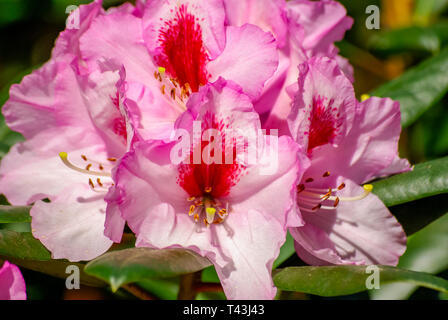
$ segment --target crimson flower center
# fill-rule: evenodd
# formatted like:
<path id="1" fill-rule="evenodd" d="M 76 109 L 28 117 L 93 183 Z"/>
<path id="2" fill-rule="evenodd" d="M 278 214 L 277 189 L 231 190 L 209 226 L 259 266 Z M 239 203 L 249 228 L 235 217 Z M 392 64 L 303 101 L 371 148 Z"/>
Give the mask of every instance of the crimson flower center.
<path id="1" fill-rule="evenodd" d="M 164 25 L 159 32 L 159 38 L 161 53 L 155 57 L 156 61 L 160 66 L 165 68 L 170 75 L 176 80 L 182 88 L 189 89 L 193 92 L 198 91 L 199 87 L 207 83 L 209 76 L 206 69 L 206 65 L 209 60 L 208 55 L 204 47 L 202 37 L 202 30 L 197 18 L 187 11 L 187 5 L 181 5 L 177 10 L 173 19 L 166 21 Z"/>
<path id="2" fill-rule="evenodd" d="M 220 134 L 221 142 L 216 142 L 214 138 L 209 141 L 202 141 L 193 147 L 189 156 L 188 163 L 182 162 L 178 168 L 178 183 L 187 193 L 190 196 L 188 200 L 193 202 L 190 207 L 189 214 L 194 216 L 195 221 L 199 221 L 201 216 L 204 216 L 204 222 L 208 225 L 212 223 L 218 223 L 222 222 L 227 214 L 229 204 L 225 202 L 224 198 L 229 195 L 231 189 L 238 181 L 244 169 L 242 165 L 238 164 L 236 160 L 236 143 L 228 144 L 228 149 L 230 145 L 232 150 L 226 150 L 226 136 L 224 130 L 228 127 L 221 121 L 216 121 L 214 115 L 206 114 L 202 122 L 202 134 L 208 129 L 214 129 Z M 222 159 L 218 162 L 213 162 L 205 161 L 204 156 L 209 155 L 215 159 Z M 201 155 L 199 163 L 195 163 L 197 158 L 194 153 Z M 215 142 L 215 149 L 208 145 Z M 219 214 L 216 220 L 214 213 Z M 207 134 L 203 134 L 203 139 Z M 218 143 L 221 147 L 217 148 Z"/>
<path id="3" fill-rule="evenodd" d="M 310 125 L 309 136 L 308 151 L 310 151 L 316 147 L 332 142 L 337 135 L 338 130 L 340 126 L 339 115 L 337 112 L 337 108 L 333 106 L 334 100 L 330 100 L 326 106 L 325 103 L 325 99 L 318 96 L 313 98 L 313 102 L 312 109 L 310 117 Z"/>

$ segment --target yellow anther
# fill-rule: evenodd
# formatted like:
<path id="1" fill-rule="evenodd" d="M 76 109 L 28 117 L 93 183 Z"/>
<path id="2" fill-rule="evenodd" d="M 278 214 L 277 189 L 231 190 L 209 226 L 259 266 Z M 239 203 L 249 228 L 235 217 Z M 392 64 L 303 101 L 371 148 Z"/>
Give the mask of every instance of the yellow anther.
<path id="1" fill-rule="evenodd" d="M 158 72 L 163 76 L 165 73 L 166 69 L 163 67 L 158 67 Z"/>
<path id="2" fill-rule="evenodd" d="M 206 221 L 210 224 L 212 224 L 214 220 L 215 212 L 216 214 L 216 209 L 212 207 L 207 207 L 206 210 Z"/>
<path id="3" fill-rule="evenodd" d="M 68 154 L 65 152 L 60 152 L 59 155 L 59 157 L 63 160 L 67 159 L 68 158 Z"/>
<path id="4" fill-rule="evenodd" d="M 366 94 L 362 94 L 360 98 L 361 98 L 361 102 L 363 102 L 369 99 L 370 97 L 370 95 Z"/>
<path id="5" fill-rule="evenodd" d="M 195 205 L 191 205 L 189 209 L 189 216 L 190 216 L 194 213 L 195 207 L 196 209 Z"/>
<path id="6" fill-rule="evenodd" d="M 373 185 L 371 184 L 367 184 L 363 186 L 364 190 L 367 192 L 371 192 L 373 189 Z"/>

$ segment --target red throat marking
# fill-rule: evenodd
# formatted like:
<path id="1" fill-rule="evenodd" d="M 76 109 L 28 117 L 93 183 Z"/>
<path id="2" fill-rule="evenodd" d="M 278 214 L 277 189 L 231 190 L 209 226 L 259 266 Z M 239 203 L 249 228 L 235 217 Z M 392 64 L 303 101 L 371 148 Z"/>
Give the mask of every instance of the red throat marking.
<path id="1" fill-rule="evenodd" d="M 186 5 L 181 5 L 178 9 L 173 19 L 165 22 L 164 26 L 160 29 L 159 37 L 162 53 L 155 58 L 157 63 L 162 67 L 164 67 L 171 76 L 177 80 L 181 87 L 185 88 L 187 83 L 193 92 L 198 91 L 199 86 L 207 83 L 209 76 L 206 69 L 206 65 L 209 60 L 208 56 L 203 45 L 201 26 L 198 23 L 198 18 L 188 12 Z"/>
<path id="2" fill-rule="evenodd" d="M 216 163 L 206 164 L 202 158 L 202 152 L 209 142 L 202 141 L 200 146 L 201 150 L 201 164 L 193 164 L 193 150 L 190 155 L 190 164 L 181 163 L 178 168 L 179 173 L 178 180 L 178 184 L 192 197 L 210 196 L 215 199 L 227 196 L 232 188 L 238 181 L 244 169 L 243 167 L 236 162 L 236 146 L 234 143 L 232 153 L 233 155 L 231 164 L 227 164 L 225 160 L 226 151 L 225 148 L 225 138 L 224 131 L 226 127 L 222 121 L 216 122 L 215 117 L 207 114 L 202 123 L 202 132 L 210 128 L 216 129 L 220 131 L 222 142 L 221 154 L 222 164 Z M 199 145 L 195 147 L 199 148 Z"/>
<path id="3" fill-rule="evenodd" d="M 330 100 L 326 106 L 325 103 L 325 98 L 317 96 L 313 98 L 313 102 L 311 114 L 309 119 L 310 123 L 308 151 L 309 152 L 316 147 L 326 144 L 332 141 L 337 135 L 340 124 L 339 119 L 339 115 L 336 107 L 333 107 L 334 100 Z"/>

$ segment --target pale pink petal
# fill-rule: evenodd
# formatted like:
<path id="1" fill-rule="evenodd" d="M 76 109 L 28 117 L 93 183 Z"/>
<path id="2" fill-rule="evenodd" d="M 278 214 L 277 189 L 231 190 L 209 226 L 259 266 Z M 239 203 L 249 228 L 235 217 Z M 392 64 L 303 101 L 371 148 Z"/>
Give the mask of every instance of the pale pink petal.
<path id="1" fill-rule="evenodd" d="M 283 51 L 279 51 L 279 63 L 278 67 L 273 76 L 269 78 L 264 87 L 262 94 L 258 99 L 254 101 L 254 107 L 257 112 L 261 115 L 266 114 L 271 112 L 277 104 L 286 105 L 283 107 L 287 108 L 291 101 L 291 98 L 287 97 L 286 102 L 283 98 L 286 94 L 284 88 L 286 81 L 289 81 L 287 77 L 291 74 L 291 70 L 296 68 L 291 68 L 291 59 Z M 297 75 L 295 75 L 292 81 L 297 81 Z M 299 73 L 296 69 L 295 73 Z"/>
<path id="2" fill-rule="evenodd" d="M 126 99 L 127 98 L 126 104 L 140 110 L 141 117 L 139 122 L 141 123 L 136 129 L 143 139 L 169 139 L 174 128 L 174 124 L 176 120 L 185 110 L 185 108 L 178 104 L 170 97 L 163 94 L 158 86 L 154 87 L 155 86 L 148 87 L 136 82 L 127 81 Z"/>
<path id="3" fill-rule="evenodd" d="M 348 79 L 349 79 L 353 84 L 355 80 L 354 75 L 354 69 L 352 65 L 350 64 L 349 60 L 339 55 L 335 57 L 335 58 L 340 68 Z"/>
<path id="4" fill-rule="evenodd" d="M 248 0 L 244 1 L 236 0 L 224 0 L 224 4 L 226 11 L 226 24 L 234 26 L 241 26 L 247 23 L 255 25 L 263 29 L 264 31 L 273 33 L 280 48 L 286 44 L 287 26 L 286 16 L 284 12 L 286 5 L 285 0 Z"/>
<path id="5" fill-rule="evenodd" d="M 67 19 L 70 27 L 61 32 L 55 43 L 55 46 L 52 52 L 52 57 L 55 58 L 66 56 L 65 58 L 69 59 L 75 56 L 80 57 L 79 42 L 79 38 L 89 29 L 92 22 L 97 16 L 105 14 L 102 8 L 102 0 L 96 0 L 91 3 L 86 5 L 80 5 L 77 10 L 72 11 L 70 15 Z M 75 23 L 79 23 L 78 27 Z"/>
<path id="6" fill-rule="evenodd" d="M 252 98 L 250 99 L 255 99 L 260 95 L 265 83 L 274 73 L 278 66 L 278 55 L 275 40 L 271 34 L 263 31 L 259 28 L 253 25 L 247 24 L 241 27 L 228 26 L 226 30 L 226 46 L 221 55 L 207 65 L 207 69 L 212 77 L 209 81 L 214 81 L 220 77 L 233 81 L 242 87 L 244 92 Z"/>
<path id="7" fill-rule="evenodd" d="M 308 173 L 315 176 L 327 170 L 337 175 L 342 175 L 360 184 L 382 175 L 389 173 L 396 173 L 406 171 L 409 167 L 407 160 L 399 160 L 398 153 L 398 142 L 401 132 L 399 103 L 388 98 L 381 98 L 373 97 L 359 104 L 353 127 L 339 146 L 335 147 L 327 145 L 313 151 L 313 163 Z M 328 162 L 328 154 L 332 154 L 332 160 Z M 395 165 L 391 168 L 393 161 Z M 390 170 L 382 172 L 389 168 L 390 166 Z"/>
<path id="8" fill-rule="evenodd" d="M 104 233 L 108 238 L 117 243 L 120 243 L 123 235 L 125 224 L 125 220 L 121 216 L 121 212 L 119 208 L 119 199 L 121 199 L 120 190 L 113 185 L 104 199 L 108 204 L 106 210 L 106 214 L 104 228 Z"/>
<path id="9" fill-rule="evenodd" d="M 302 153 L 297 144 L 288 137 L 283 136 L 277 139 L 275 136 L 265 137 L 264 146 L 264 152 L 253 166 L 249 166 L 246 172 L 240 179 L 236 185 L 232 188 L 228 198 L 230 203 L 239 211 L 257 210 L 258 212 L 265 213 L 273 217 L 283 226 L 296 226 L 303 225 L 303 221 L 297 211 L 295 197 L 296 191 L 296 187 L 299 183 L 303 173 L 307 168 L 309 164 L 308 160 Z"/>
<path id="10" fill-rule="evenodd" d="M 306 62 L 300 65 L 299 88 L 296 94 L 291 112 L 288 118 L 289 127 L 293 137 L 298 143 L 309 149 L 312 147 L 321 147 L 322 143 L 325 145 L 329 144 L 337 146 L 350 129 L 352 125 L 357 102 L 355 96 L 353 86 L 339 68 L 335 60 L 324 58 L 313 58 Z M 313 117 L 313 113 L 319 112 L 319 107 L 323 108 L 320 112 L 325 109 L 325 114 L 317 117 L 319 122 L 314 129 Z M 336 131 L 327 140 L 326 133 L 325 126 L 331 126 Z M 317 142 L 311 141 L 313 130 L 315 130 L 314 138 Z"/>
<path id="11" fill-rule="evenodd" d="M 5 261 L 3 265 L 0 269 L 0 300 L 26 300 L 27 297 L 26 292 L 25 282 L 19 268 L 17 266 Z"/>
<path id="12" fill-rule="evenodd" d="M 150 86 L 155 86 L 157 82 L 154 78 L 154 72 L 156 69 L 146 48 L 142 36 L 142 23 L 141 19 L 128 12 L 117 11 L 107 15 L 100 16 L 93 21 L 91 26 L 81 37 L 79 41 L 82 57 L 88 64 L 91 70 L 96 70 L 98 61 L 103 58 L 110 59 L 114 59 L 120 62 L 126 68 L 126 79 L 130 81 L 135 81 Z"/>
<path id="13" fill-rule="evenodd" d="M 24 78 L 20 84 L 13 85 L 10 90 L 10 98 L 6 103 L 2 109 L 7 125 L 13 130 L 22 133 L 26 138 L 30 138 L 48 128 L 67 125 L 89 126 L 85 124 L 88 117 L 76 79 L 75 74 L 70 65 L 65 62 L 56 60 L 49 62 L 39 69 Z"/>
<path id="14" fill-rule="evenodd" d="M 226 295 L 227 299 L 248 299 L 265 300 L 274 298 L 277 291 L 273 284 L 271 274 L 272 266 L 285 240 L 286 231 L 276 219 L 252 209 L 245 211 L 234 210 L 225 221 L 226 226 L 219 226 L 212 230 L 213 240 L 218 246 L 215 250 L 217 256 L 213 260 L 215 267 Z"/>
<path id="15" fill-rule="evenodd" d="M 33 236 L 40 240 L 47 249 L 51 251 L 53 259 L 66 259 L 73 262 L 92 260 L 106 251 L 112 245 L 112 241 L 104 235 L 104 231 L 106 204 L 104 200 L 104 194 L 100 194 L 93 192 L 89 187 L 87 183 L 74 185 L 67 185 L 60 195 L 52 199 L 50 203 L 39 201 L 35 203 L 31 210 L 32 222 L 31 224 Z"/>
<path id="16" fill-rule="evenodd" d="M 353 19 L 346 16 L 346 10 L 341 4 L 335 1 L 319 1 L 296 0 L 287 2 L 287 12 L 289 23 L 290 33 L 293 35 L 291 39 L 298 42 L 295 44 L 313 52 L 329 53 L 334 42 L 342 40 L 346 30 L 350 29 L 353 23 Z M 302 34 L 302 37 L 294 37 L 295 34 Z"/>
<path id="17" fill-rule="evenodd" d="M 306 223 L 303 227 L 289 229 L 297 244 L 298 253 L 306 262 L 315 263 L 319 260 L 332 264 L 345 264 L 349 263 L 360 264 L 368 264 L 397 265 L 399 257 L 403 254 L 406 248 L 406 236 L 401 226 L 394 217 L 376 195 L 370 193 L 365 199 L 354 201 L 340 201 L 336 210 L 321 209 L 313 213 L 301 211 Z M 338 183 L 344 182 L 346 186 L 338 195 L 345 197 L 352 197 L 364 194 L 364 189 L 350 180 L 339 178 Z M 318 260 L 306 261 L 309 255 L 315 256 Z M 305 250 L 303 256 L 301 250 Z"/>
<path id="18" fill-rule="evenodd" d="M 178 121 L 183 127 L 191 129 L 193 124 L 193 120 L 199 121 L 204 119 L 209 114 L 214 114 L 216 118 L 222 120 L 237 134 L 255 134 L 254 132 L 260 128 L 260 123 L 258 115 L 254 110 L 251 102 L 248 96 L 243 93 L 240 87 L 229 81 L 219 78 L 217 81 L 201 88 L 198 93 L 194 93 L 189 99 L 187 105 L 188 110 L 182 115 Z"/>
<path id="19" fill-rule="evenodd" d="M 127 138 L 126 121 L 120 110 L 120 106 L 123 102 L 125 92 L 120 89 L 120 85 L 125 79 L 124 69 L 120 68 L 112 68 L 112 70 L 97 70 L 85 76 L 79 76 L 78 80 L 82 89 L 82 95 L 92 123 L 97 130 L 98 134 L 104 141 L 110 157 L 119 157 L 126 152 Z M 106 68 L 100 62 L 101 68 Z M 105 60 L 101 62 L 107 63 Z"/>
<path id="20" fill-rule="evenodd" d="M 31 139 L 13 146 L 9 153 L 3 158 L 0 167 L 0 193 L 4 194 L 12 205 L 27 205 L 39 199 L 52 198 L 57 195 L 69 185 L 82 182 L 88 185 L 88 177 L 65 166 L 59 157 L 59 152 L 68 152 L 70 160 L 83 167 L 87 164 L 82 160 L 81 155 L 95 155 L 104 160 L 107 156 L 104 146 L 93 131 L 89 131 L 82 128 L 71 127 L 67 128 L 61 128 L 47 130 Z"/>

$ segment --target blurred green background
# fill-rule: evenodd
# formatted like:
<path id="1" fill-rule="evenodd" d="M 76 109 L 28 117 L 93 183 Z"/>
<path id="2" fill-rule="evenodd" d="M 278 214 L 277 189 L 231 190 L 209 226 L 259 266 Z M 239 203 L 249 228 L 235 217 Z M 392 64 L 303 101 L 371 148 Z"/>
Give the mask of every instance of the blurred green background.
<path id="1" fill-rule="evenodd" d="M 399 77 L 407 70 L 442 52 L 448 43 L 448 0 L 341 0 L 349 14 L 355 21 L 353 28 L 347 34 L 344 40 L 338 44 L 342 55 L 348 58 L 355 69 L 355 88 L 358 96 L 371 91 L 386 82 Z M 66 7 L 70 5 L 79 5 L 91 1 L 59 0 L 0 0 L 0 106 L 8 99 L 8 92 L 11 84 L 20 82 L 23 76 L 40 66 L 48 60 L 55 40 L 60 32 L 65 28 Z M 439 100 L 415 122 L 403 130 L 400 145 L 401 156 L 407 158 L 414 164 L 448 155 L 448 102 L 446 96 Z M 81 290 L 67 291 L 63 280 L 47 276 L 43 274 L 22 269 L 27 283 L 29 299 L 66 299 L 77 298 L 90 299 L 131 297 L 122 291 L 117 295 L 112 295 L 108 290 L 85 287 Z M 0 117 L 0 157 L 4 155 L 12 145 L 22 139 L 20 135 L 9 130 Z M 175 298 L 176 286 L 169 282 L 160 283 L 156 281 L 139 284 L 160 297 Z M 381 7 L 381 30 L 369 30 L 364 26 L 368 15 L 365 11 L 367 6 L 373 4 Z M 411 299 L 430 299 L 439 297 L 437 292 L 426 289 L 419 289 L 411 295 Z M 424 227 L 425 234 L 420 235 L 415 242 L 419 241 L 428 246 L 437 242 L 447 249 L 447 238 L 429 239 Z M 431 272 L 447 278 L 448 261 L 441 261 Z M 296 293 L 292 294 L 283 293 L 282 298 L 301 299 L 318 299 L 318 297 Z M 447 203 L 446 194 L 432 198 L 429 208 L 436 209 L 437 203 Z M 302 264 L 295 255 L 283 262 L 282 266 Z M 105 8 L 118 5 L 126 1 L 114 0 L 104 0 Z M 420 207 L 423 215 L 428 207 L 428 202 L 413 202 L 413 206 Z M 359 299 L 368 298 L 368 294 L 364 293 L 337 299 Z M 392 210 L 396 215 L 408 209 L 398 206 Z M 27 226 L 9 226 L 8 228 L 27 228 Z M 446 234 L 446 220 L 441 232 Z M 213 271 L 209 277 L 213 279 Z M 5 198 L 0 201 L 5 204 Z"/>

